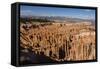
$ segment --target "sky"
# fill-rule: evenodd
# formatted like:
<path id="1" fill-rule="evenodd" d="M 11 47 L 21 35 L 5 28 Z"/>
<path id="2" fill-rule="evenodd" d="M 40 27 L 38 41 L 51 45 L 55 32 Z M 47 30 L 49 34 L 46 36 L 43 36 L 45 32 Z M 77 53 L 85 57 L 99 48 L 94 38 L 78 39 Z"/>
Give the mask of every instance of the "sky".
<path id="1" fill-rule="evenodd" d="M 21 5 L 20 8 L 20 15 L 23 16 L 56 16 L 69 17 L 77 18 L 86 19 L 91 19 L 95 20 L 95 10 L 93 9 L 85 9 L 71 8 L 64 8 L 50 7 L 45 7 L 41 6 L 43 7 L 39 6 L 29 6 Z"/>

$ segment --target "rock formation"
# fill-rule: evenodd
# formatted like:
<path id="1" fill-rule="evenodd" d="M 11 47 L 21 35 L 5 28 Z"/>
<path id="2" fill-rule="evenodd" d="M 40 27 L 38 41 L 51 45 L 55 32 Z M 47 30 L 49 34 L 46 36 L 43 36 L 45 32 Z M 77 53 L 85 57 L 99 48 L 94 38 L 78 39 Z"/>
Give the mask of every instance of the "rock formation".
<path id="1" fill-rule="evenodd" d="M 95 53 L 95 29 L 90 26 L 92 25 L 89 25 L 82 23 L 71 24 L 67 23 L 53 23 L 49 25 L 45 25 L 41 24 L 37 25 L 33 24 L 25 24 L 21 23 L 20 28 L 20 46 L 25 49 L 29 49 L 36 54 L 40 54 L 40 55 L 42 54 L 52 59 L 53 60 L 60 62 L 61 61 L 69 61 L 86 60 L 92 60 L 96 58 Z"/>

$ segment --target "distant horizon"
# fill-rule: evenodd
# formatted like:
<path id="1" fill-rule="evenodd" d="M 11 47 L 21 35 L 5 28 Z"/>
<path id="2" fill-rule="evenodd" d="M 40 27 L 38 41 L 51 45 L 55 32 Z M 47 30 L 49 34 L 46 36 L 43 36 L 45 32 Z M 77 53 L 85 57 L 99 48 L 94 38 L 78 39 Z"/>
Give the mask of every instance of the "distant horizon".
<path id="1" fill-rule="evenodd" d="M 58 8 L 54 7 L 50 7 L 36 6 L 29 6 L 21 5 L 20 8 L 20 15 L 21 17 L 26 16 L 27 17 L 38 16 L 42 16 L 55 17 L 64 17 L 73 18 L 84 19 L 91 20 L 95 20 L 95 10 L 91 9 L 84 9 L 70 8 L 60 8 L 56 7 Z"/>
<path id="2" fill-rule="evenodd" d="M 71 17 L 67 16 L 66 17 L 64 16 L 41 16 L 37 15 L 27 16 L 22 15 L 22 16 L 19 17 L 36 17 L 34 16 L 41 17 L 60 17 L 71 18 L 82 19 L 82 18 Z M 83 18 L 83 20 L 95 20 L 93 19 L 87 19 Z"/>

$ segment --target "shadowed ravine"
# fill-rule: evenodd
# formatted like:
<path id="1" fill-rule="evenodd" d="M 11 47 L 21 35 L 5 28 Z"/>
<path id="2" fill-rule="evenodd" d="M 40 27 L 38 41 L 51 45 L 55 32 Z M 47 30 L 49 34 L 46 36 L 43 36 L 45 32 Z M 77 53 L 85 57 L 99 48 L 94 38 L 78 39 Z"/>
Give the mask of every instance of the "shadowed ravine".
<path id="1" fill-rule="evenodd" d="M 47 62 L 52 63 L 58 62 L 54 60 L 53 60 L 50 58 L 41 53 L 42 54 L 35 54 L 34 52 L 27 49 L 27 52 L 20 52 L 20 54 L 21 60 L 19 61 L 23 61 L 19 63 L 22 65 L 32 64 L 36 63 L 34 64 L 38 64 L 41 63 L 39 64 L 44 63 L 49 63 Z"/>

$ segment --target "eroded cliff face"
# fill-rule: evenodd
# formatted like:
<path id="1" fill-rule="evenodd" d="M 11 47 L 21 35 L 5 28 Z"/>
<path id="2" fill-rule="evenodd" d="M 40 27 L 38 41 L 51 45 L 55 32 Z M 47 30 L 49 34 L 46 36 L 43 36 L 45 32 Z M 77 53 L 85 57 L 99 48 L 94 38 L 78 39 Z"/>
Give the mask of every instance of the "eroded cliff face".
<path id="1" fill-rule="evenodd" d="M 41 24 L 38 25 L 34 24 L 25 24 L 21 23 L 20 28 L 20 46 L 25 49 L 29 49 L 33 52 L 38 55 L 42 55 L 41 54 L 46 56 L 53 60 L 60 62 L 61 61 L 68 61 L 85 60 L 91 60 L 96 59 L 95 52 L 95 28 L 94 28 L 90 25 L 88 25 L 84 23 L 69 24 L 68 22 L 67 24 L 61 23 L 53 23 L 49 25 Z"/>

